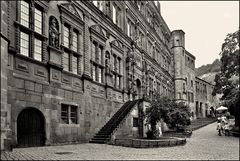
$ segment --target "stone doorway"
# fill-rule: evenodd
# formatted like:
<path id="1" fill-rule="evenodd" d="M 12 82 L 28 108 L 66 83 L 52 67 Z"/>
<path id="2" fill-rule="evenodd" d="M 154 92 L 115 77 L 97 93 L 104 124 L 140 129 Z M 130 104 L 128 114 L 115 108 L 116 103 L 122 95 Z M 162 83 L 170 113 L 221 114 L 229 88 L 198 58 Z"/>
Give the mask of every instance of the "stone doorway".
<path id="1" fill-rule="evenodd" d="M 41 146 L 45 145 L 45 123 L 43 114 L 38 110 L 34 108 L 26 108 L 20 113 L 17 119 L 17 147 L 28 147 Z"/>

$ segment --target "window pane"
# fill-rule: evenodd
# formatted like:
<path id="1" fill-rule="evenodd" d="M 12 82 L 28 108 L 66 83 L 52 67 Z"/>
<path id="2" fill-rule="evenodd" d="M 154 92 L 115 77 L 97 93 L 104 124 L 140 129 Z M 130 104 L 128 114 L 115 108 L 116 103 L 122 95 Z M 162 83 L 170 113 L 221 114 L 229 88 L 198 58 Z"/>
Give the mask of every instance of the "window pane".
<path id="1" fill-rule="evenodd" d="M 116 25 L 116 8 L 113 4 L 113 21 Z"/>
<path id="2" fill-rule="evenodd" d="M 42 34 L 42 12 L 39 10 L 35 8 L 35 12 L 34 17 L 35 15 L 34 24 L 35 22 L 34 30 L 39 33 Z"/>
<path id="3" fill-rule="evenodd" d="M 26 2 L 22 0 L 23 1 L 20 1 L 21 4 L 20 9 L 21 7 L 20 15 L 21 19 L 20 17 L 20 23 L 25 26 L 28 27 L 29 27 L 29 4 Z"/>
<path id="4" fill-rule="evenodd" d="M 98 72 L 99 70 L 98 75 L 98 80 L 101 84 L 102 82 L 102 69 L 100 67 L 99 69 Z"/>
<path id="5" fill-rule="evenodd" d="M 35 38 L 34 41 L 34 59 L 39 60 L 37 61 L 42 61 L 42 41 Z"/>
<path id="6" fill-rule="evenodd" d="M 77 124 L 77 107 L 75 106 L 70 106 L 70 123 L 75 124 Z"/>
<path id="7" fill-rule="evenodd" d="M 63 58 L 63 70 L 68 71 L 69 71 L 69 54 L 65 52 L 64 51 Z"/>
<path id="8" fill-rule="evenodd" d="M 116 76 L 116 88 L 119 88 L 119 78 L 120 77 Z"/>
<path id="9" fill-rule="evenodd" d="M 69 48 L 69 28 L 65 26 L 64 27 L 64 46 Z"/>
<path id="10" fill-rule="evenodd" d="M 92 60 L 95 61 L 96 47 L 96 46 L 93 42 L 92 44 Z"/>
<path id="11" fill-rule="evenodd" d="M 103 48 L 99 47 L 98 52 L 98 60 L 100 61 L 98 61 L 101 65 L 102 61 L 102 49 Z"/>
<path id="12" fill-rule="evenodd" d="M 61 122 L 67 124 L 70 122 L 67 120 L 69 120 L 68 115 L 68 105 L 66 105 L 62 104 L 61 109 Z"/>
<path id="13" fill-rule="evenodd" d="M 96 68 L 93 64 L 92 69 L 92 73 L 93 81 L 96 81 Z"/>
<path id="14" fill-rule="evenodd" d="M 77 66 L 78 62 L 77 64 L 77 58 L 78 57 L 74 56 L 72 58 L 72 69 L 73 67 L 72 72 L 75 74 L 77 74 L 78 68 L 78 64 Z"/>
<path id="15" fill-rule="evenodd" d="M 77 52 L 78 50 L 77 51 L 78 43 L 78 34 L 75 32 L 73 32 L 73 51 Z"/>
<path id="16" fill-rule="evenodd" d="M 22 55 L 29 56 L 29 35 L 23 32 L 21 32 L 20 35 L 20 54 Z"/>

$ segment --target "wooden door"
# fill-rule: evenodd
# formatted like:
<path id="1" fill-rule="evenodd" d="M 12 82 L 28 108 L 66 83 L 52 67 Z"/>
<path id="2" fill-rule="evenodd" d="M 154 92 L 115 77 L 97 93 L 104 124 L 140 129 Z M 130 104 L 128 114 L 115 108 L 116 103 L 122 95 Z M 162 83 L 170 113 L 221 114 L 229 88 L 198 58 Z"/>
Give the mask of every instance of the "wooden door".
<path id="1" fill-rule="evenodd" d="M 43 146 L 45 143 L 45 138 L 44 121 L 44 117 L 41 112 L 36 109 L 32 108 L 30 108 L 23 110 L 19 115 L 17 121 L 17 141 L 18 147 L 26 147 L 39 146 Z"/>

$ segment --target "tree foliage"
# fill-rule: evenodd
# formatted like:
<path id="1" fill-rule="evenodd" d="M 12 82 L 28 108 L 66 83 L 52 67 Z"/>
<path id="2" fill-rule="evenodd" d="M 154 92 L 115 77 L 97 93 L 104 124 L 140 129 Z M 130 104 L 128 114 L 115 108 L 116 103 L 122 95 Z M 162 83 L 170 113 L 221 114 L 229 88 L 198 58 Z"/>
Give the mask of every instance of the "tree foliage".
<path id="1" fill-rule="evenodd" d="M 213 91 L 213 95 L 219 94 L 223 94 L 221 100 L 225 103 L 223 104 L 230 108 L 229 110 L 232 111 L 236 118 L 236 124 L 239 125 L 239 117 L 240 113 L 239 108 L 240 105 L 239 100 L 239 64 L 240 60 L 239 53 L 239 30 L 234 33 L 228 34 L 223 44 L 222 45 L 222 49 L 220 54 L 221 56 L 221 71 L 215 76 L 215 80 L 216 84 L 214 89 Z"/>
<path id="2" fill-rule="evenodd" d="M 161 121 L 161 119 L 166 123 L 172 126 L 172 127 L 176 127 L 188 125 L 190 122 L 190 108 L 182 103 L 176 103 L 175 101 L 168 98 L 159 96 L 158 98 L 157 96 L 157 100 L 151 102 L 151 107 L 148 108 L 147 107 L 145 117 L 146 115 L 146 122 L 151 125 L 152 131 L 155 131 L 156 126 L 157 122 Z"/>

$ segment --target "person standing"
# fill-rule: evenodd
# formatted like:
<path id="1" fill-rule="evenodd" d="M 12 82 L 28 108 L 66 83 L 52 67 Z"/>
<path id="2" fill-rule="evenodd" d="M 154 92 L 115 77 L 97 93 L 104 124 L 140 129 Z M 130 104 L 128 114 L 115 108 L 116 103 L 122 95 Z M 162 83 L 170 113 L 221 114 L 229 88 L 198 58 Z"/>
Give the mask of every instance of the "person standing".
<path id="1" fill-rule="evenodd" d="M 219 116 L 217 120 L 217 125 L 218 135 L 221 136 L 221 129 L 222 131 L 221 122 L 221 118 Z"/>

